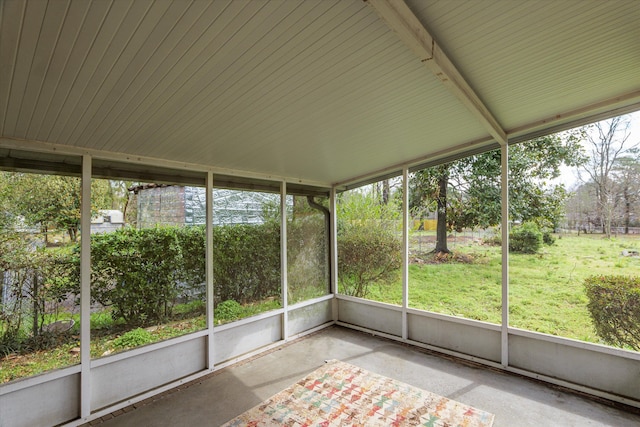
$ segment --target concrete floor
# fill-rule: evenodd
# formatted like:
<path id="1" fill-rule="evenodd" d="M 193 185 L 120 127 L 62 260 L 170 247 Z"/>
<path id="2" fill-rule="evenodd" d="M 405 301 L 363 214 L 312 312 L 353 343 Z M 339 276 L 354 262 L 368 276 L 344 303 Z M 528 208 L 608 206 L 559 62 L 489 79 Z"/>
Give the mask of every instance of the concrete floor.
<path id="1" fill-rule="evenodd" d="M 177 391 L 156 397 L 153 401 L 131 407 L 90 423 L 101 427 L 126 426 L 217 426 L 261 402 L 321 366 L 326 359 L 338 359 L 496 414 L 494 427 L 515 426 L 640 426 L 640 413 L 634 409 L 613 407 L 579 395 L 524 378 L 484 368 L 369 335 L 336 326 L 293 342 L 253 359 L 222 370 Z"/>

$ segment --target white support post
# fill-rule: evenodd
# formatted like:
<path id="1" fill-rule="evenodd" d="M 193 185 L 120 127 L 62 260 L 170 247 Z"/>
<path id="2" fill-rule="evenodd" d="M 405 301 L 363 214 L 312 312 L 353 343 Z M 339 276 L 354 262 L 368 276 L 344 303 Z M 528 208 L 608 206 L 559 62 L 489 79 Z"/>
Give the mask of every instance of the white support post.
<path id="1" fill-rule="evenodd" d="M 402 306 L 402 336 L 403 340 L 408 340 L 408 318 L 407 314 L 409 293 L 409 279 L 408 275 L 409 259 L 409 208 L 408 195 L 409 191 L 408 184 L 408 170 L 405 166 L 403 169 L 403 184 L 402 182 L 403 194 L 402 204 L 403 212 L 402 225 L 403 229 L 402 240 L 402 283 L 403 287 Z"/>
<path id="2" fill-rule="evenodd" d="M 81 201 L 81 218 L 80 228 L 81 232 L 80 295 L 80 345 L 81 353 L 80 412 L 80 417 L 85 420 L 91 415 L 91 379 L 90 364 L 91 360 L 90 349 L 90 321 L 91 255 L 91 190 L 92 168 L 92 158 L 88 155 L 82 156 Z"/>
<path id="3" fill-rule="evenodd" d="M 334 297 L 332 301 L 332 319 L 336 322 L 338 319 L 338 303 L 336 298 L 338 287 L 338 261 L 337 238 L 337 209 L 336 204 L 337 200 L 336 195 L 336 188 L 332 187 L 330 194 L 330 244 L 330 256 L 331 262 L 330 269 L 330 291 Z"/>
<path id="4" fill-rule="evenodd" d="M 210 371 L 214 369 L 214 300 L 213 261 L 213 174 L 210 170 L 207 174 L 206 189 L 206 238 L 205 261 L 206 283 L 206 307 L 207 329 L 208 333 L 207 342 L 207 367 Z"/>
<path id="5" fill-rule="evenodd" d="M 509 152 L 507 143 L 501 146 L 501 209 L 502 219 L 501 223 L 502 235 L 502 314 L 501 337 L 501 363 L 504 368 L 509 366 L 508 336 L 509 320 L 509 178 L 508 167 L 509 163 L 508 158 Z"/>
<path id="6" fill-rule="evenodd" d="M 282 339 L 287 342 L 288 339 L 288 274 L 287 251 L 287 208 L 286 204 L 287 190 L 287 185 L 286 181 L 282 181 L 281 186 L 281 243 L 281 281 L 282 303 L 283 310 L 282 325 Z"/>

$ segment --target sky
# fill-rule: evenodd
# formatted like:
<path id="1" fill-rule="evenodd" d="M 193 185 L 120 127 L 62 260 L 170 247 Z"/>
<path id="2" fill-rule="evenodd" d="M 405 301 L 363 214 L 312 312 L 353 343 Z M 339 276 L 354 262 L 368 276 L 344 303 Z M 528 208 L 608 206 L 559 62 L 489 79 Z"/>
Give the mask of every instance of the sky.
<path id="1" fill-rule="evenodd" d="M 640 144 L 640 110 L 627 115 L 631 118 L 630 137 L 626 145 L 630 147 L 636 144 Z M 564 183 L 567 190 L 569 190 L 579 182 L 579 180 L 576 167 L 563 167 L 561 175 L 554 183 Z"/>

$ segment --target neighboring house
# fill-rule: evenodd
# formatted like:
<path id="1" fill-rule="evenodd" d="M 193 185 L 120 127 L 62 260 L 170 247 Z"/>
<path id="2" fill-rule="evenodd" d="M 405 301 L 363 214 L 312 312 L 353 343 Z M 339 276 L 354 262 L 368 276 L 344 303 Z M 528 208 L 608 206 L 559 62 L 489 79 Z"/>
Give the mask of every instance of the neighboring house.
<path id="1" fill-rule="evenodd" d="M 119 229 L 124 228 L 125 225 L 124 216 L 122 212 L 118 210 L 100 210 L 98 216 L 91 219 L 91 234 L 105 233 L 112 232 Z"/>
<path id="2" fill-rule="evenodd" d="M 260 224 L 264 222 L 267 215 L 278 215 L 280 207 L 280 195 L 273 193 L 256 192 L 219 189 L 214 189 L 213 194 L 213 207 L 214 205 L 213 221 L 214 225 L 245 224 Z M 293 205 L 293 201 L 287 198 L 287 205 L 288 209 L 292 209 Z"/>
<path id="3" fill-rule="evenodd" d="M 177 226 L 203 224 L 206 211 L 205 198 L 205 190 L 197 187 L 187 187 L 174 185 L 152 184 L 135 185 L 128 190 L 135 194 L 137 217 L 136 215 L 137 228 L 145 228 L 157 226 Z"/>
<path id="4" fill-rule="evenodd" d="M 143 184 L 129 188 L 137 197 L 137 227 L 142 228 L 160 225 L 176 226 L 205 224 L 206 212 L 206 189 L 201 187 L 155 184 Z M 214 216 L 213 214 L 213 225 L 244 224 L 260 224 L 264 222 L 265 215 L 279 210 L 280 194 L 249 191 L 244 191 L 221 189 L 213 189 Z"/>

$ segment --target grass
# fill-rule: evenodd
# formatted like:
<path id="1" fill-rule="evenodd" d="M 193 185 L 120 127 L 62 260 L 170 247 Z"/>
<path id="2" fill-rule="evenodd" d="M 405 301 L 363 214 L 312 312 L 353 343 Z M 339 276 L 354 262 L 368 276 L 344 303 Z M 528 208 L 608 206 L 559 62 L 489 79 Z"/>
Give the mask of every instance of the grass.
<path id="1" fill-rule="evenodd" d="M 140 345 L 154 343 L 198 331 L 206 328 L 206 316 L 202 313 L 205 302 L 199 301 L 178 305 L 174 308 L 175 320 L 143 329 L 144 333 L 113 319 L 109 309 L 93 313 L 90 318 L 92 339 L 90 345 L 91 358 L 98 358 L 135 348 Z M 59 335 L 57 344 L 46 350 L 34 351 L 23 354 L 10 354 L 0 359 L 0 384 L 17 379 L 35 375 L 50 370 L 74 365 L 80 363 L 80 351 L 79 332 L 80 322 L 79 315 L 67 316 L 77 321 L 74 328 L 67 333 Z M 255 315 L 264 312 L 280 308 L 280 300 L 269 299 L 263 301 L 242 305 L 237 317 L 226 319 L 216 319 L 216 324 L 221 324 Z M 135 336 L 143 335 L 145 340 L 125 339 L 131 335 Z"/>
<path id="2" fill-rule="evenodd" d="M 74 342 L 69 342 L 45 351 L 38 351 L 25 354 L 11 354 L 1 359 L 0 368 L 0 383 L 4 383 L 16 379 L 22 378 L 44 372 L 49 370 L 76 364 L 80 362 L 79 352 L 76 353 L 72 351 L 80 343 Z"/>
<path id="3" fill-rule="evenodd" d="M 591 342 L 600 342 L 594 331 L 587 308 L 588 301 L 584 289 L 584 279 L 591 275 L 605 274 L 614 275 L 637 275 L 640 270 L 640 258 L 620 256 L 623 249 L 640 249 L 640 236 L 625 236 L 607 240 L 598 235 L 569 235 L 558 238 L 553 246 L 544 246 L 541 253 L 533 255 L 509 254 L 509 306 L 510 326 Z M 456 253 L 463 253 L 470 263 L 454 262 L 411 264 L 409 268 L 409 307 L 499 324 L 501 323 L 501 251 L 499 247 L 484 246 L 477 244 L 456 245 Z M 373 285 L 369 298 L 394 304 L 402 304 L 402 287 L 399 279 L 389 286 Z"/>

